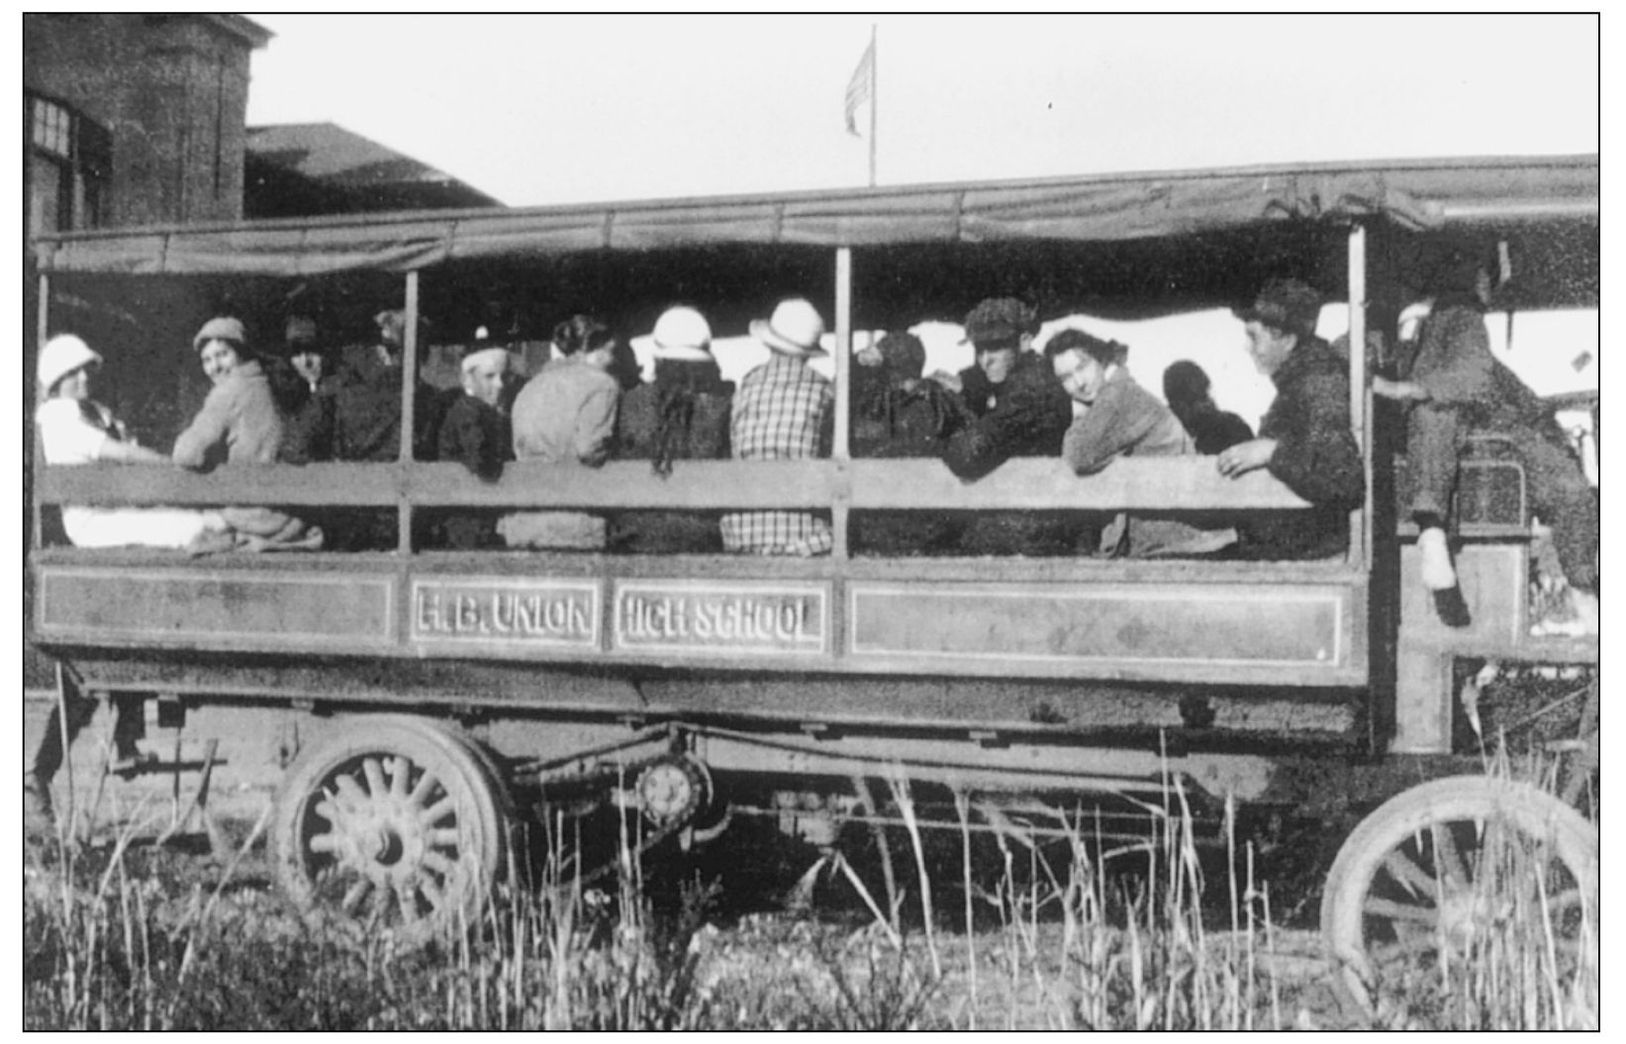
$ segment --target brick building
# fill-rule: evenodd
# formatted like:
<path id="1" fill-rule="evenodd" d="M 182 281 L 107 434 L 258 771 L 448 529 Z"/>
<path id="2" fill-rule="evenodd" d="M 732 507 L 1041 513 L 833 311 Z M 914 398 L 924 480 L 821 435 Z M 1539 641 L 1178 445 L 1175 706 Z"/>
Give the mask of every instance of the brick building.
<path id="1" fill-rule="evenodd" d="M 171 224 L 238 220 L 243 216 L 245 123 L 252 51 L 268 43 L 271 32 L 239 15 L 49 14 L 23 15 L 24 159 L 24 237 L 42 232 L 143 224 Z M 31 251 L 24 246 L 24 490 L 31 489 L 38 280 Z M 119 343 L 118 318 L 90 311 L 71 295 L 53 295 L 50 331 L 75 330 L 102 344 Z M 34 685 L 49 678 L 29 648 L 24 673 Z M 31 511 L 25 507 L 25 549 L 30 539 Z"/>
<path id="2" fill-rule="evenodd" d="M 267 44 L 271 32 L 239 15 L 29 14 L 23 17 L 25 119 L 26 123 L 25 226 L 30 232 L 122 225 L 231 221 L 242 217 L 246 112 L 252 51 Z"/>

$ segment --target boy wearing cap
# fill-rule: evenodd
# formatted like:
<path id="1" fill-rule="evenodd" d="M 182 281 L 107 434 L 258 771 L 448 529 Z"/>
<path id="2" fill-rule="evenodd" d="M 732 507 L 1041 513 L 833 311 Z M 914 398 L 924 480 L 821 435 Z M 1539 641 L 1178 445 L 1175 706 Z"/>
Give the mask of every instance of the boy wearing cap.
<path id="1" fill-rule="evenodd" d="M 511 459 L 511 433 L 507 416 L 499 408 L 509 359 L 507 349 L 499 345 L 471 350 L 460 362 L 461 393 L 446 411 L 437 436 L 437 460 L 461 463 L 482 480 L 497 481 L 505 460 Z M 459 515 L 444 519 L 442 528 L 448 545 L 458 550 L 471 550 L 495 544 L 495 518 L 476 515 Z"/>
<path id="2" fill-rule="evenodd" d="M 278 459 L 286 463 L 300 464 L 329 460 L 332 456 L 337 380 L 328 375 L 328 351 L 319 343 L 315 321 L 305 316 L 290 316 L 286 322 L 284 339 L 277 365 L 284 368 L 289 379 L 281 380 L 273 374 L 273 385 L 292 385 L 278 396 L 286 412 L 284 434 Z"/>
<path id="3" fill-rule="evenodd" d="M 942 457 L 948 469 L 967 481 L 983 477 L 1014 456 L 1055 457 L 1060 453 L 1063 437 L 1072 420 L 1072 403 L 1044 359 L 1028 349 L 1039 328 L 1034 310 L 1015 298 L 984 299 L 966 316 L 965 331 L 976 352 L 976 363 L 959 374 L 960 396 L 972 419 L 945 442 Z M 1040 512 L 979 512 L 967 525 L 961 539 L 961 550 L 972 555 L 1003 554 L 1048 555 L 1073 554 L 1078 520 Z"/>
<path id="4" fill-rule="evenodd" d="M 810 302 L 800 298 L 781 301 L 768 320 L 753 320 L 749 332 L 773 352 L 768 360 L 744 376 L 732 405 L 730 436 L 735 460 L 794 460 L 829 456 L 833 433 L 833 390 L 829 381 L 806 365 L 811 358 L 822 353 L 823 320 Z M 828 520 L 812 513 L 791 511 L 755 511 L 724 514 L 720 527 L 724 549 L 728 552 L 804 556 L 829 554 L 834 544 Z"/>
<path id="5" fill-rule="evenodd" d="M 1320 310 L 1320 294 L 1299 280 L 1268 281 L 1252 308 L 1238 313 L 1245 325 L 1248 350 L 1259 370 L 1273 381 L 1278 393 L 1261 422 L 1259 437 L 1227 448 L 1217 456 L 1218 472 L 1232 479 L 1262 467 L 1313 506 L 1308 510 L 1255 519 L 1239 531 L 1239 552 L 1243 557 L 1284 560 L 1335 557 L 1347 549 L 1349 512 L 1363 503 L 1365 471 L 1350 428 L 1348 379 L 1345 362 L 1314 332 Z"/>

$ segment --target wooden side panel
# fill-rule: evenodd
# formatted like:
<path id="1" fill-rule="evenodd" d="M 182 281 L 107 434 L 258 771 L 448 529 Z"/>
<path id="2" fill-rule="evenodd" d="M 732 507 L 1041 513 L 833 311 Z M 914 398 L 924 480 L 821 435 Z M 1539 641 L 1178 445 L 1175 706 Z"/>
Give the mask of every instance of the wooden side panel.
<path id="1" fill-rule="evenodd" d="M 910 573 L 846 563 L 853 576 L 830 575 L 834 564 L 694 556 L 680 563 L 620 561 L 611 557 L 506 555 L 403 562 L 386 557 L 346 564 L 330 556 L 225 559 L 210 568 L 39 563 L 38 634 L 43 641 L 89 648 L 213 649 L 301 656 L 314 652 L 458 662 L 554 663 L 631 670 L 650 667 L 737 672 L 788 672 L 806 678 L 856 676 L 1089 679 L 1227 685 L 1347 687 L 1365 683 L 1364 591 L 1358 577 L 1244 580 L 1237 571 L 1165 570 L 1141 576 L 1110 567 L 1089 580 L 1079 575 L 983 580 L 964 563 L 917 562 Z"/>
<path id="2" fill-rule="evenodd" d="M 852 658 L 908 658 L 938 664 L 990 659 L 1012 662 L 1156 664 L 1160 663 L 1246 665 L 1265 667 L 1332 668 L 1348 662 L 1346 593 L 1335 588 L 1301 589 L 1235 585 L 1189 586 L 1118 585 L 1068 586 L 1049 589 L 1033 586 L 957 584 L 854 584 L 849 586 Z"/>
<path id="3" fill-rule="evenodd" d="M 131 571 L 50 567 L 40 571 L 38 620 L 40 638 L 63 636 L 78 640 L 121 639 L 175 645 L 348 649 L 391 646 L 396 641 L 393 577 L 304 573 L 236 572 L 182 568 L 165 571 Z"/>

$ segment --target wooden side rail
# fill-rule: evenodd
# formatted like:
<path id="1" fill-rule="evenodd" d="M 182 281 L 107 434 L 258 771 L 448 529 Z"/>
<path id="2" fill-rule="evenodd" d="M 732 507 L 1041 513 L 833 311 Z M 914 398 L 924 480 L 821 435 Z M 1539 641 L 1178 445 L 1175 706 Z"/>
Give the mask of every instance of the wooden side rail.
<path id="1" fill-rule="evenodd" d="M 206 476 L 162 467 L 103 465 L 43 468 L 36 478 L 35 497 L 42 504 L 121 505 L 290 505 L 397 507 L 403 499 L 415 507 L 442 507 L 715 510 L 758 508 L 827 508 L 839 502 L 857 510 L 1174 510 L 1239 511 L 1304 508 L 1306 503 L 1263 471 L 1232 481 L 1218 475 L 1212 458 L 1120 459 L 1095 476 L 1077 477 L 1059 459 L 1014 459 L 980 481 L 963 483 L 936 460 L 890 460 L 766 462 L 678 461 L 667 479 L 654 474 L 647 461 L 612 462 L 599 469 L 510 462 L 500 481 L 488 484 L 457 464 L 322 464 L 220 469 Z"/>

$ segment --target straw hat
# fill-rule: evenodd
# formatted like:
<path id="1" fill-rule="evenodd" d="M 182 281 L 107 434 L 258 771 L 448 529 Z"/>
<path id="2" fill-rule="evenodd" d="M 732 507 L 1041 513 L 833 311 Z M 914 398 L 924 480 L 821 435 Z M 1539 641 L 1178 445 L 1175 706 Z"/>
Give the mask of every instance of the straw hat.
<path id="1" fill-rule="evenodd" d="M 825 330 L 824 324 L 815 307 L 806 299 L 794 298 L 780 302 L 768 320 L 753 320 L 749 327 L 751 335 L 775 352 L 798 357 L 807 357 L 825 352 L 820 343 Z"/>
<path id="2" fill-rule="evenodd" d="M 652 355 L 657 359 L 688 361 L 707 361 L 713 358 L 709 348 L 712 334 L 708 323 L 698 310 L 683 306 L 668 308 L 658 319 L 652 333 L 653 348 Z"/>

